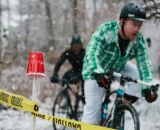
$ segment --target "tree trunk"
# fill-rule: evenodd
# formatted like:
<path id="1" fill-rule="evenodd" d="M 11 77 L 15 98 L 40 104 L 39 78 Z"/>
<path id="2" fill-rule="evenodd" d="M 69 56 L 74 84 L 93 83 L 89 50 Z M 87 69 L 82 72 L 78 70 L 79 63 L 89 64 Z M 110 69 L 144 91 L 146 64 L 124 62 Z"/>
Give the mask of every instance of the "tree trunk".
<path id="1" fill-rule="evenodd" d="M 2 61 L 2 1 L 0 0 L 0 64 Z"/>
<path id="2" fill-rule="evenodd" d="M 30 24 L 31 20 L 30 22 L 31 12 L 31 8 L 32 8 L 29 0 L 28 5 L 28 19 L 26 21 L 25 27 L 26 35 L 24 39 L 25 48 L 26 50 L 26 52 L 29 46 L 28 44 L 30 44 L 28 42 L 30 30 Z"/>
<path id="3" fill-rule="evenodd" d="M 72 6 L 73 8 L 73 33 L 77 33 L 78 34 L 80 32 L 85 32 L 85 0 L 73 0 Z"/>
<path id="4" fill-rule="evenodd" d="M 93 0 L 93 12 L 94 10 L 93 15 L 93 20 L 92 24 L 94 24 L 91 26 L 95 27 L 96 25 L 96 9 L 97 11 L 96 6 L 96 0 Z"/>
<path id="5" fill-rule="evenodd" d="M 73 33 L 78 33 L 78 29 L 77 20 L 78 9 L 77 4 L 78 1 L 77 0 L 73 0 Z"/>
<path id="6" fill-rule="evenodd" d="M 64 41 L 66 42 L 67 40 L 66 36 L 67 30 L 67 20 L 68 22 L 67 14 L 68 14 L 67 10 L 62 11 L 64 12 L 64 17 L 63 30 Z"/>
<path id="7" fill-rule="evenodd" d="M 54 36 L 53 32 L 53 28 L 52 15 L 50 5 L 48 0 L 43 0 L 45 4 L 45 8 L 47 17 L 46 23 L 48 34 L 48 44 L 49 46 L 53 46 L 55 50 L 56 47 L 56 43 L 55 45 L 53 37 Z"/>
<path id="8" fill-rule="evenodd" d="M 19 0 L 19 22 L 21 26 L 22 23 L 22 0 Z"/>
<path id="9" fill-rule="evenodd" d="M 85 24 L 86 20 L 85 14 L 86 10 L 86 0 L 83 0 L 82 10 L 82 14 L 83 24 L 83 29 L 84 31 L 82 32 L 86 33 L 86 22 Z"/>
<path id="10" fill-rule="evenodd" d="M 8 29 L 10 32 L 10 28 L 11 24 L 10 26 L 11 16 L 11 11 L 10 4 L 10 0 L 7 0 L 8 13 Z"/>

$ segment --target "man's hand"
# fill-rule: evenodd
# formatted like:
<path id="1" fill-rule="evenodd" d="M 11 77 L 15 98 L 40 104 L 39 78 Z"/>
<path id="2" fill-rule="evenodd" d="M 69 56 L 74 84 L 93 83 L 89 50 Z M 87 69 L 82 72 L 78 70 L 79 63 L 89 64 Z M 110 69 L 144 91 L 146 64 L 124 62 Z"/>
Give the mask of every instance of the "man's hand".
<path id="1" fill-rule="evenodd" d="M 97 82 L 100 87 L 109 88 L 110 88 L 111 81 L 104 75 L 102 74 L 95 74 L 94 76 Z"/>
<path id="2" fill-rule="evenodd" d="M 157 93 L 158 89 L 156 89 L 152 90 L 152 86 L 151 88 L 146 88 L 142 90 L 142 96 L 144 96 L 146 101 L 150 103 L 154 102 L 154 100 L 155 102 L 158 97 L 158 94 Z M 155 87 L 154 86 L 154 88 L 155 88 Z"/>
<path id="3" fill-rule="evenodd" d="M 53 83 L 57 83 L 59 81 L 59 77 L 58 74 L 53 74 L 53 75 L 50 79 L 51 82 Z"/>

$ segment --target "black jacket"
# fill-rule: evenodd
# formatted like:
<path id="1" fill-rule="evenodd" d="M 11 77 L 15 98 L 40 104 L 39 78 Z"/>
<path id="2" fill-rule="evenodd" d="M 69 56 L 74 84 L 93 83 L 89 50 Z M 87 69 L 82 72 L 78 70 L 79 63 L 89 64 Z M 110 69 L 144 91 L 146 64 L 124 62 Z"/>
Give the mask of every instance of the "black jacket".
<path id="1" fill-rule="evenodd" d="M 85 50 L 83 47 L 78 55 L 77 55 L 70 49 L 68 49 L 64 52 L 62 54 L 55 66 L 54 71 L 54 73 L 58 73 L 59 70 L 61 66 L 64 62 L 66 60 L 68 60 L 71 65 L 73 70 L 79 72 L 83 71 L 82 70 L 83 64 L 83 59 L 85 54 Z"/>

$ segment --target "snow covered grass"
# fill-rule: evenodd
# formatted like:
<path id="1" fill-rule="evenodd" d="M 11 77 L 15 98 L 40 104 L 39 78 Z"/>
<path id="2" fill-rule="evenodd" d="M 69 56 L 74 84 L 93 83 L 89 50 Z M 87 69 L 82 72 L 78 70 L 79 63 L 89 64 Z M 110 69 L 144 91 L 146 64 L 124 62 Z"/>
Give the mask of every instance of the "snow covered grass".
<path id="1" fill-rule="evenodd" d="M 9 90 L 9 92 L 16 92 L 16 94 L 21 94 L 21 91 L 23 96 L 31 95 L 32 81 L 30 81 L 24 77 L 24 68 L 21 67 L 16 69 L 13 68 L 12 71 L 5 70 L 2 72 L 3 76 L 4 77 L 0 79 L 1 80 L 0 84 L 2 89 Z M 149 104 L 144 99 L 140 99 L 137 103 L 134 104 L 136 109 L 139 113 L 140 119 L 141 130 L 160 130 L 160 97 L 159 97 L 157 101 L 153 103 Z M 18 110 L 13 110 L 12 108 L 8 108 L 10 109 L 0 111 L 0 130 L 32 130 L 32 116 L 30 113 Z M 47 77 L 47 78 L 43 80 L 41 85 L 40 102 L 40 112 L 44 114 L 52 115 L 52 108 L 55 96 L 58 93 L 59 87 L 50 83 L 49 82 L 49 77 Z M 37 118 L 36 130 L 53 130 L 52 123 L 41 119 Z M 52 71 L 53 66 L 51 66 L 47 65 L 47 75 L 50 75 Z M 11 82 L 8 85 L 8 81 L 7 78 L 9 78 Z M 159 90 L 159 94 L 160 96 L 160 91 Z"/>
<path id="2" fill-rule="evenodd" d="M 11 109 L 7 110 L 6 112 L 6 110 L 2 110 L 0 113 L 0 130 L 32 130 L 32 117 L 31 113 L 24 112 L 22 111 L 18 111 Z M 36 121 L 36 128 L 39 130 L 43 130 L 47 128 L 48 130 L 52 129 L 52 123 L 41 119 L 39 118 L 37 118 Z"/>
<path id="3" fill-rule="evenodd" d="M 21 111 L 19 110 L 14 110 L 11 108 L 7 110 L 1 110 L 0 115 L 0 130 L 32 130 L 32 116 L 30 113 Z M 145 100 L 141 99 L 140 100 L 140 101 L 134 105 L 139 113 L 140 119 L 141 130 L 159 130 L 160 128 L 160 104 L 159 106 L 160 99 L 159 99 L 155 102 L 151 104 L 148 104 Z M 37 121 L 36 126 L 37 130 L 52 130 L 52 122 L 50 122 L 37 118 Z M 41 103 L 40 108 L 41 108 L 40 111 L 41 112 L 45 114 L 52 115 L 52 99 L 50 99 L 48 98 L 45 103 Z"/>

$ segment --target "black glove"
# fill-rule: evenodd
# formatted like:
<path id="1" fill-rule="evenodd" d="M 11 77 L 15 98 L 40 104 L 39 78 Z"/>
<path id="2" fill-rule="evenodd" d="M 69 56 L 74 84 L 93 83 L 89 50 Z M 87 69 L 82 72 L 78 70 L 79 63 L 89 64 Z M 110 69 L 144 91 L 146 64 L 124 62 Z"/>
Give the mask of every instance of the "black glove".
<path id="1" fill-rule="evenodd" d="M 109 88 L 110 88 L 111 81 L 105 76 L 102 74 L 95 74 L 94 76 L 97 81 L 97 82 L 100 87 Z"/>
<path id="2" fill-rule="evenodd" d="M 53 75 L 50 79 L 52 83 L 57 83 L 59 81 L 59 77 L 58 74 L 54 73 L 56 74 L 53 74 Z"/>
<path id="3" fill-rule="evenodd" d="M 142 90 L 142 96 L 144 96 L 146 101 L 150 103 L 154 102 L 154 100 L 155 102 L 158 97 L 157 91 L 153 91 L 149 88 Z"/>

